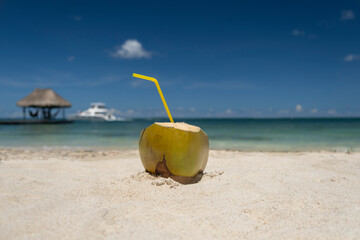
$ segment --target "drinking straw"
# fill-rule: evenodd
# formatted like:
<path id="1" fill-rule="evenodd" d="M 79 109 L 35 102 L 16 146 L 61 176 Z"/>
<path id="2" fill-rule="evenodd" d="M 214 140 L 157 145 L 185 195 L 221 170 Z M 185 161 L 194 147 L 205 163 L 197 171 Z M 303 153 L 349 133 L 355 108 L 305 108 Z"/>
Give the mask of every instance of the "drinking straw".
<path id="1" fill-rule="evenodd" d="M 150 77 L 134 73 L 133 72 L 133 77 L 139 78 L 142 79 L 154 82 L 156 86 L 162 101 L 166 111 L 169 118 L 172 123 L 174 122 L 169 109 L 166 102 L 160 87 L 158 83 L 157 79 Z"/>

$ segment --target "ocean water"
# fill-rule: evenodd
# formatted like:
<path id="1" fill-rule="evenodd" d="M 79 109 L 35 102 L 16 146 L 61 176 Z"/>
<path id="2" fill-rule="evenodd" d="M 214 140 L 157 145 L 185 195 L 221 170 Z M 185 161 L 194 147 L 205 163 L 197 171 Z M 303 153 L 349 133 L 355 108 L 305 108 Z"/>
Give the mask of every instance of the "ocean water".
<path id="1" fill-rule="evenodd" d="M 182 121 L 199 126 L 208 134 L 211 149 L 225 149 L 247 151 L 317 151 L 321 150 L 340 151 L 360 151 L 360 118 L 346 119 L 313 119 L 176 119 L 178 122 Z M 0 147 L 75 147 L 121 149 L 137 149 L 140 131 L 156 121 L 168 121 L 164 119 L 152 119 L 150 120 L 135 120 L 123 122 L 75 122 L 70 124 L 46 125 L 0 125 Z"/>

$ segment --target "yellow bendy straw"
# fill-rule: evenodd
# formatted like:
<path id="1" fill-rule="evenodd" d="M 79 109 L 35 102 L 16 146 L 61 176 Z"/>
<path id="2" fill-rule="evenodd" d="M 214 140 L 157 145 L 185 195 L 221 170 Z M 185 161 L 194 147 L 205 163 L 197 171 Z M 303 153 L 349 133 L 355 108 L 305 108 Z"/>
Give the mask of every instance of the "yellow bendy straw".
<path id="1" fill-rule="evenodd" d="M 150 81 L 154 82 L 156 86 L 162 101 L 166 111 L 169 118 L 172 123 L 174 122 L 169 109 L 166 102 L 160 87 L 158 83 L 157 79 L 150 77 L 134 73 L 133 72 L 133 77 L 134 77 Z"/>

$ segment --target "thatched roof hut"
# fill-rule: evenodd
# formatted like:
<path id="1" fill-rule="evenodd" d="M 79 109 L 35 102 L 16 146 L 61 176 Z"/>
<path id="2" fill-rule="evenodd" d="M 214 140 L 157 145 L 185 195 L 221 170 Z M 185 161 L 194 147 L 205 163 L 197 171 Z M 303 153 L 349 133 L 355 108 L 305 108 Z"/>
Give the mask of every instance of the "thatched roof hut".
<path id="1" fill-rule="evenodd" d="M 40 89 L 36 88 L 33 92 L 21 100 L 17 102 L 18 106 L 23 108 L 23 116 L 25 120 L 26 118 L 27 107 L 30 117 L 35 118 L 39 118 L 41 114 L 42 119 L 49 120 L 55 119 L 62 108 L 63 112 L 63 119 L 65 119 L 65 112 L 64 108 L 71 108 L 71 103 L 66 100 L 56 93 L 51 89 Z M 53 113 L 52 112 L 53 109 L 57 109 L 57 112 Z M 35 107 L 35 112 L 33 111 Z"/>
<path id="2" fill-rule="evenodd" d="M 32 93 L 16 103 L 20 107 L 37 107 L 44 108 L 42 107 L 53 108 L 67 108 L 71 107 L 71 103 L 66 100 L 56 93 L 51 89 L 40 89 L 36 88 Z"/>

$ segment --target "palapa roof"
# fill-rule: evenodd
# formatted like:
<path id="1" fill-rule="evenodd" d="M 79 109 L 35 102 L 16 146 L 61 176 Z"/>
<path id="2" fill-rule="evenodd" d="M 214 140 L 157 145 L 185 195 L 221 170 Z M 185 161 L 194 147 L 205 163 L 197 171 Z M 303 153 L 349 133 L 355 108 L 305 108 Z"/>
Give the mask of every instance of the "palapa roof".
<path id="1" fill-rule="evenodd" d="M 40 89 L 36 88 L 33 92 L 21 100 L 17 102 L 17 105 L 21 107 L 71 107 L 71 103 L 66 100 L 56 93 L 51 89 Z"/>

